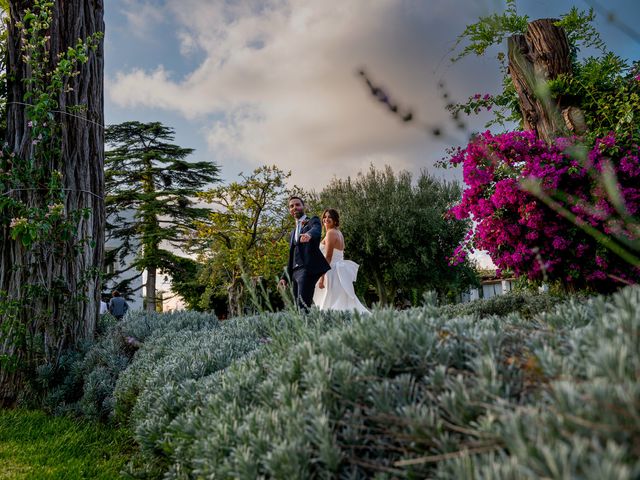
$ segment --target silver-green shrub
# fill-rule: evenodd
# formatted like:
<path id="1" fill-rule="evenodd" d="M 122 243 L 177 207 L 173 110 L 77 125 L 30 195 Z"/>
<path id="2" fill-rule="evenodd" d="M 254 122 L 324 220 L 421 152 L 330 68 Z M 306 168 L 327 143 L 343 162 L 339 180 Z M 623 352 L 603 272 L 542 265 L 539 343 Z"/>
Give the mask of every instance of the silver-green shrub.
<path id="1" fill-rule="evenodd" d="M 492 315 L 496 315 L 503 316 L 513 312 L 517 312 L 524 318 L 530 318 L 537 314 L 548 310 L 552 308 L 557 304 L 566 301 L 566 297 L 555 296 L 545 293 L 517 292 L 509 292 L 509 293 L 492 297 L 488 299 L 481 299 L 466 303 L 462 303 L 442 306 L 438 310 L 440 315 L 450 317 L 457 317 L 467 315 L 472 315 L 480 318 Z"/>
<path id="2" fill-rule="evenodd" d="M 306 318 L 290 314 L 261 318 L 263 346 L 246 355 L 240 347 L 238 359 L 222 370 L 197 365 L 223 365 L 233 354 L 221 354 L 222 360 L 208 360 L 201 348 L 215 340 L 187 338 L 173 350 L 169 348 L 153 369 L 132 366 L 148 373 L 130 415 L 143 451 L 163 466 L 165 478 L 402 478 L 611 478 L 630 479 L 639 477 L 640 401 L 640 288 L 627 288 L 612 297 L 570 302 L 528 319 L 514 312 L 504 316 L 446 318 L 430 307 L 399 312 L 384 310 L 350 320 L 314 312 Z M 218 348 L 235 350 L 234 340 L 217 342 Z M 194 358 L 193 366 L 184 366 L 187 358 Z"/>
<path id="3" fill-rule="evenodd" d="M 122 421 L 129 422 L 143 453 L 150 462 L 170 467 L 173 461 L 166 457 L 172 425 L 176 418 L 206 406 L 206 398 L 219 390 L 218 381 L 223 370 L 239 359 L 250 356 L 262 346 L 279 345 L 282 349 L 311 336 L 318 335 L 350 321 L 350 315 L 342 313 L 326 314 L 315 311 L 306 317 L 295 313 L 285 312 L 228 320 L 210 328 L 194 331 L 186 329 L 176 332 L 168 332 L 147 339 L 136 354 L 135 360 L 127 370 L 119 377 L 115 391 L 117 417 Z"/>
<path id="4" fill-rule="evenodd" d="M 178 312 L 166 314 L 136 311 L 128 313 L 122 321 L 117 321 L 109 315 L 102 316 L 96 341 L 85 346 L 82 352 L 73 352 L 63 358 L 66 375 L 64 381 L 47 396 L 44 406 L 57 413 L 71 413 L 78 414 L 94 419 L 106 420 L 113 418 L 115 405 L 114 392 L 116 382 L 121 373 L 130 365 L 137 350 L 148 341 L 157 337 L 168 336 L 181 331 L 197 331 L 215 328 L 219 323 L 215 315 L 195 312 Z"/>

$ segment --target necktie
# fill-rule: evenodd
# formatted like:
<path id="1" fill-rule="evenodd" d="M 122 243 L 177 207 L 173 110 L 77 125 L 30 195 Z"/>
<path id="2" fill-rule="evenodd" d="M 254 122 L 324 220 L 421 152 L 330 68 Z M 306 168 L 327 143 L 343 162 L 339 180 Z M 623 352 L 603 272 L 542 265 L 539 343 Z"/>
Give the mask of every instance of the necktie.
<path id="1" fill-rule="evenodd" d="M 296 244 L 299 240 L 301 227 L 301 221 L 297 221 L 296 224 L 295 238 Z"/>

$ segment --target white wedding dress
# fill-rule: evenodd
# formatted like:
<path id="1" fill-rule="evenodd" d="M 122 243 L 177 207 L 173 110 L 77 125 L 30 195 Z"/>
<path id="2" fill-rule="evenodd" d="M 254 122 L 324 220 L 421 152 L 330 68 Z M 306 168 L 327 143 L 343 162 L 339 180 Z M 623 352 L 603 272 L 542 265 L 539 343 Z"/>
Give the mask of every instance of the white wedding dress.
<path id="1" fill-rule="evenodd" d="M 344 250 L 333 249 L 331 268 L 325 275 L 325 287 L 321 289 L 316 285 L 313 298 L 314 304 L 321 310 L 328 310 L 357 311 L 361 313 L 370 313 L 367 309 L 359 300 L 355 294 L 353 283 L 356 281 L 359 264 L 349 260 L 344 260 Z M 320 248 L 323 254 L 325 254 L 325 246 L 321 243 Z"/>

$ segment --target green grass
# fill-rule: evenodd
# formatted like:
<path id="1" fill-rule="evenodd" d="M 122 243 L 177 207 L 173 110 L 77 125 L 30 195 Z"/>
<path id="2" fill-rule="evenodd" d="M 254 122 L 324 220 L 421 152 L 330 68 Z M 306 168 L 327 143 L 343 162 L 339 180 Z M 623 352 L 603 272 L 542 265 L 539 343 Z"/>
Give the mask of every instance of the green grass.
<path id="1" fill-rule="evenodd" d="M 0 479 L 109 479 L 118 478 L 121 471 L 133 453 L 133 443 L 126 431 L 96 423 L 63 417 L 52 417 L 42 412 L 21 410 L 0 410 Z"/>

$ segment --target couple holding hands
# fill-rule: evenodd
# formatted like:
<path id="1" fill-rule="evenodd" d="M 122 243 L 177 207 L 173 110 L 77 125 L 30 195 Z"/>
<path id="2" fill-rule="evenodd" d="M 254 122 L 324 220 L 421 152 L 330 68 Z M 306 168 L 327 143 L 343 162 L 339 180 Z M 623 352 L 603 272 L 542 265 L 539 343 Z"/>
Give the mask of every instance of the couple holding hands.
<path id="1" fill-rule="evenodd" d="M 300 310 L 307 311 L 311 305 L 315 305 L 321 310 L 336 310 L 357 311 L 361 313 L 370 313 L 355 295 L 353 284 L 357 277 L 358 265 L 350 260 L 344 260 L 344 238 L 339 229 L 339 213 L 333 209 L 327 209 L 323 212 L 322 221 L 316 216 L 306 217 L 304 200 L 297 196 L 291 196 L 288 202 L 289 211 L 296 221 L 296 229 L 291 233 L 289 257 L 286 273 L 280 281 L 280 287 L 288 287 L 288 280 L 292 283 L 294 298 Z M 326 231 L 324 239 L 321 238 L 323 224 Z"/>

